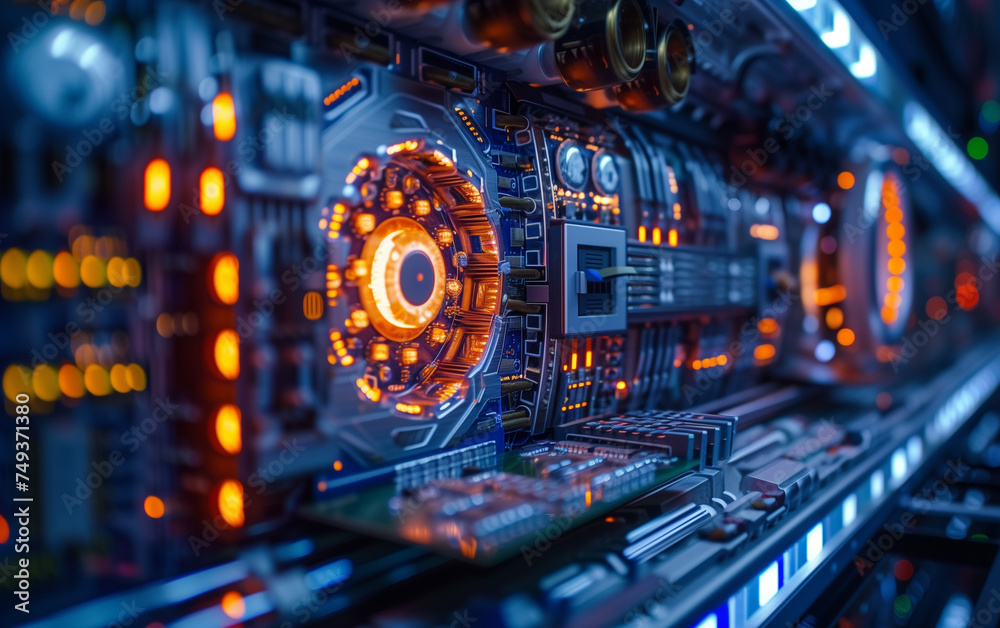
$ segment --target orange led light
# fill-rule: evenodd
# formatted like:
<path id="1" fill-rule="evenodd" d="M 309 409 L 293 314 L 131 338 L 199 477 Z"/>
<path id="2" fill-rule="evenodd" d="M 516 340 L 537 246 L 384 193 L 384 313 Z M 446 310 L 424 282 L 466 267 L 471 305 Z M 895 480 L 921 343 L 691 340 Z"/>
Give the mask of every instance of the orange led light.
<path id="1" fill-rule="evenodd" d="M 844 320 L 843 311 L 837 307 L 831 307 L 826 313 L 825 318 L 827 327 L 833 330 L 839 329 L 842 325 Z"/>
<path id="2" fill-rule="evenodd" d="M 144 176 L 144 206 L 151 211 L 161 211 L 166 208 L 169 203 L 171 194 L 171 170 L 169 165 L 164 159 L 156 158 L 149 162 L 145 169 Z"/>
<path id="3" fill-rule="evenodd" d="M 229 141 L 234 137 L 236 129 L 236 119 L 234 101 L 230 93 L 222 92 L 215 97 L 212 104 L 213 126 L 214 136 L 221 141 Z"/>
<path id="4" fill-rule="evenodd" d="M 627 383 L 624 381 L 618 381 L 616 385 L 617 390 L 625 390 L 627 387 Z"/>
<path id="5" fill-rule="evenodd" d="M 678 233 L 676 229 L 671 229 L 668 233 L 668 245 L 671 247 L 676 247 L 678 244 Z"/>
<path id="6" fill-rule="evenodd" d="M 855 182 L 855 178 L 853 174 L 849 172 L 845 171 L 839 174 L 837 179 L 838 185 L 841 189 L 848 190 L 854 187 Z"/>
<path id="7" fill-rule="evenodd" d="M 849 346 L 853 344 L 855 340 L 855 334 L 851 329 L 847 328 L 843 328 L 838 331 L 837 336 L 837 341 L 843 346 Z"/>
<path id="8" fill-rule="evenodd" d="M 201 210 L 204 214 L 212 216 L 217 215 L 222 211 L 225 199 L 224 182 L 223 174 L 220 169 L 213 167 L 208 167 L 203 170 L 199 179 L 199 190 L 200 206 Z"/>
<path id="9" fill-rule="evenodd" d="M 225 593 L 221 601 L 221 607 L 225 615 L 232 619 L 240 619 L 244 617 L 246 610 L 245 600 L 241 594 L 235 591 L 230 591 Z"/>
<path id="10" fill-rule="evenodd" d="M 817 289 L 815 295 L 815 301 L 817 306 L 826 306 L 841 302 L 846 299 L 847 291 L 844 286 L 838 284 L 831 286 Z"/>
<path id="11" fill-rule="evenodd" d="M 763 361 L 769 360 L 775 356 L 775 347 L 770 344 L 762 344 L 754 348 L 754 356 L 756 360 Z"/>
<path id="12" fill-rule="evenodd" d="M 163 501 L 158 497 L 150 495 L 145 498 L 144 503 L 144 511 L 150 518 L 159 519 L 164 515 L 165 509 Z"/>
<path id="13" fill-rule="evenodd" d="M 645 226 L 639 226 L 638 231 L 638 238 L 640 242 L 644 243 L 647 239 L 647 231 Z"/>
<path id="14" fill-rule="evenodd" d="M 216 338 L 214 348 L 214 355 L 216 367 L 220 375 L 229 380 L 234 380 L 238 377 L 240 372 L 239 353 L 239 336 L 235 330 L 228 329 L 220 332 Z"/>
<path id="15" fill-rule="evenodd" d="M 239 268 L 238 258 L 232 253 L 219 253 L 212 260 L 209 267 L 210 280 L 209 285 L 211 296 L 220 303 L 231 306 L 237 302 L 239 295 L 239 284 L 238 280 Z"/>
<path id="16" fill-rule="evenodd" d="M 336 471 L 340 471 L 343 469 L 343 465 L 342 461 L 338 460 L 335 460 L 333 464 L 333 469 Z"/>
<path id="17" fill-rule="evenodd" d="M 223 452 L 234 455 L 240 453 L 242 448 L 241 415 L 239 408 L 233 404 L 226 404 L 217 409 L 214 419 L 214 432 L 218 445 Z"/>
<path id="18" fill-rule="evenodd" d="M 244 508 L 244 493 L 242 484 L 235 480 L 227 480 L 221 483 L 218 493 L 217 504 L 220 514 L 226 523 L 235 528 L 242 527 L 245 521 Z"/>
<path id="19" fill-rule="evenodd" d="M 660 245 L 662 241 L 662 236 L 661 231 L 659 227 L 654 227 L 652 231 L 652 243 L 655 245 Z"/>
<path id="20" fill-rule="evenodd" d="M 772 318 L 764 318 L 759 321 L 758 325 L 758 329 L 760 333 L 765 334 L 771 334 L 775 333 L 778 329 L 778 324 L 776 320 Z"/>

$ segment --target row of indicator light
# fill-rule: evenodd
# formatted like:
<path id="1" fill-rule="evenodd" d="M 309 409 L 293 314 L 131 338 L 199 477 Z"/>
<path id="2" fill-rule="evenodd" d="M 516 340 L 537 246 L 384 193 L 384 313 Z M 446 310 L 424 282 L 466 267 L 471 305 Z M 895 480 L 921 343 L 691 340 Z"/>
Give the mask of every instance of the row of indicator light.
<path id="1" fill-rule="evenodd" d="M 644 243 L 650 240 L 653 245 L 661 245 L 663 241 L 663 235 L 660 227 L 653 227 L 650 232 L 645 225 L 639 225 L 637 234 L 639 242 Z M 670 247 L 677 247 L 679 240 L 679 235 L 677 229 L 670 229 L 667 233 L 667 242 Z"/>
<path id="2" fill-rule="evenodd" d="M 892 324 L 897 320 L 902 302 L 901 293 L 904 287 L 904 280 L 902 276 L 907 265 L 903 257 L 907 249 L 904 240 L 905 228 L 902 223 L 904 216 L 900 203 L 898 186 L 894 180 L 886 177 L 881 192 L 882 204 L 884 208 L 884 218 L 886 223 L 887 251 L 890 257 L 887 263 L 887 269 L 890 275 L 887 279 L 887 291 L 884 295 L 884 302 L 880 314 L 883 321 L 887 324 Z"/>
<path id="3" fill-rule="evenodd" d="M 144 205 L 149 211 L 156 212 L 163 211 L 169 205 L 171 196 L 171 181 L 172 177 L 170 165 L 167 161 L 161 158 L 155 158 L 148 163 L 144 172 L 143 201 Z M 210 165 L 202 171 L 199 177 L 199 208 L 205 215 L 212 216 L 220 214 L 225 204 L 225 177 L 220 169 Z"/>
<path id="4" fill-rule="evenodd" d="M 154 158 L 145 167 L 143 181 L 143 203 L 147 210 L 155 212 L 163 211 L 170 204 L 172 183 L 172 174 L 170 164 L 163 158 Z M 220 169 L 210 165 L 202 171 L 199 177 L 199 208 L 205 214 L 211 216 L 220 214 L 225 204 L 225 177 Z M 211 105 L 214 137 L 220 141 L 230 141 L 236 134 L 236 117 L 234 101 L 230 93 L 222 92 L 215 96 Z"/>
<path id="5" fill-rule="evenodd" d="M 116 256 L 106 259 L 93 254 L 84 255 L 80 261 L 67 251 L 60 251 L 54 255 L 44 250 L 36 250 L 30 253 L 13 247 L 4 252 L 0 259 L 0 280 L 5 286 L 15 290 L 30 288 L 47 291 L 55 286 L 69 290 L 77 288 L 81 283 L 90 288 L 99 288 L 109 284 L 117 288 L 136 287 L 140 284 L 142 271 L 138 259 Z"/>
<path id="6" fill-rule="evenodd" d="M 18 394 L 26 394 L 47 402 L 54 402 L 62 397 L 77 399 L 84 397 L 87 393 L 99 397 L 110 395 L 114 392 L 123 394 L 135 391 L 143 391 L 146 387 L 146 375 L 144 369 L 136 363 L 128 364 L 116 363 L 107 368 L 99 364 L 92 363 L 82 367 L 66 362 L 58 367 L 48 364 L 40 364 L 33 368 L 17 364 L 7 366 L 3 376 L 3 388 L 5 396 L 13 401 Z"/>
<path id="7" fill-rule="evenodd" d="M 753 580 L 735 594 L 723 605 L 696 624 L 694 628 L 740 628 L 751 625 L 760 625 L 775 608 L 769 605 L 782 588 L 793 590 L 801 586 L 812 572 L 820 566 L 824 547 L 839 546 L 848 536 L 859 517 L 875 509 L 885 495 L 887 487 L 893 489 L 899 486 L 913 473 L 924 458 L 925 446 L 935 446 L 949 437 L 964 423 L 973 416 L 982 403 L 992 395 L 1000 382 L 1000 360 L 996 360 L 952 394 L 925 427 L 923 434 L 915 434 L 899 447 L 854 491 L 775 561 L 769 565 Z"/>

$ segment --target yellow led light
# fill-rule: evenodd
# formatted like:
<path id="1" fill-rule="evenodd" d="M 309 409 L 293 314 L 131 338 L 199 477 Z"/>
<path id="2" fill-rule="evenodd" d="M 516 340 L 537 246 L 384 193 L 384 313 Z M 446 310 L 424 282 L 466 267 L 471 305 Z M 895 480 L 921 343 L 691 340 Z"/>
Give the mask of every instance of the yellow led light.
<path id="1" fill-rule="evenodd" d="M 226 379 L 230 380 L 234 380 L 238 377 L 240 372 L 239 351 L 239 337 L 235 330 L 232 329 L 220 331 L 216 338 L 214 346 L 214 354 L 215 364 L 219 374 Z"/>
<path id="2" fill-rule="evenodd" d="M 45 289 L 51 288 L 53 284 L 53 258 L 48 252 L 40 250 L 36 250 L 27 258 L 26 265 L 26 273 L 27 281 L 36 288 Z"/>
<path id="3" fill-rule="evenodd" d="M 240 453 L 242 446 L 241 421 L 241 412 L 235 404 L 225 404 L 216 411 L 214 419 L 214 429 L 215 439 L 223 453 L 234 454 Z"/>
<path id="4" fill-rule="evenodd" d="M 244 496 L 243 487 L 241 483 L 235 480 L 227 480 L 221 483 L 218 493 L 217 504 L 220 514 L 226 523 L 235 528 L 243 527 L 245 521 L 244 508 Z"/>
<path id="5" fill-rule="evenodd" d="M 9 287 L 16 289 L 24 288 L 27 282 L 27 257 L 23 250 L 14 248 L 6 251 L 0 258 L 0 280 Z"/>

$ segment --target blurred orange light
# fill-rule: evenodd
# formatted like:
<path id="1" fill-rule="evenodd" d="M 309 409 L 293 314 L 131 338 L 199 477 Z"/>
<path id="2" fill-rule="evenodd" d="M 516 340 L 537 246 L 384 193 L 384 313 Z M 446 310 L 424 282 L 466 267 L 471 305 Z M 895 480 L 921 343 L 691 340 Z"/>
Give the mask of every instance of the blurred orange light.
<path id="1" fill-rule="evenodd" d="M 762 344 L 754 348 L 754 356 L 756 360 L 763 361 L 769 360 L 775 356 L 775 347 L 770 344 Z"/>
<path id="2" fill-rule="evenodd" d="M 841 285 L 837 284 L 832 286 L 817 289 L 815 295 L 815 301 L 817 306 L 826 306 L 843 301 L 847 295 L 847 290 Z"/>
<path id="3" fill-rule="evenodd" d="M 669 246 L 674 247 L 678 246 L 678 233 L 676 229 L 671 229 L 668 233 L 668 242 Z"/>
<path id="4" fill-rule="evenodd" d="M 219 253 L 211 260 L 209 272 L 211 280 L 209 284 L 211 295 L 219 302 L 226 305 L 232 305 L 237 302 L 239 295 L 239 264 L 238 259 L 233 253 Z"/>
<path id="5" fill-rule="evenodd" d="M 244 508 L 244 491 L 241 483 L 235 480 L 226 480 L 220 486 L 217 501 L 220 514 L 229 525 L 235 528 L 242 527 L 245 521 Z"/>
<path id="6" fill-rule="evenodd" d="M 202 212 L 211 216 L 217 215 L 222 211 L 225 199 L 224 180 L 223 174 L 220 169 L 213 167 L 206 167 L 201 174 L 199 180 L 200 207 Z"/>
<path id="7" fill-rule="evenodd" d="M 234 455 L 240 453 L 242 446 L 241 421 L 241 412 L 235 404 L 225 404 L 218 409 L 215 416 L 214 431 L 219 447 L 226 453 Z"/>
<path id="8" fill-rule="evenodd" d="M 236 129 L 236 119 L 234 101 L 230 93 L 222 92 L 215 97 L 212 104 L 213 124 L 214 136 L 221 141 L 229 141 L 234 137 Z"/>
<path id="9" fill-rule="evenodd" d="M 889 324 L 894 323 L 898 318 L 898 309 L 887 306 L 884 306 L 881 310 L 881 317 L 884 323 Z"/>
<path id="10" fill-rule="evenodd" d="M 5 518 L 0 514 L 0 544 L 6 543 L 9 539 L 9 526 Z"/>
<path id="11" fill-rule="evenodd" d="M 619 390 L 625 390 L 628 384 L 624 381 L 618 381 L 615 387 Z"/>
<path id="12" fill-rule="evenodd" d="M 144 206 L 151 211 L 161 211 L 166 208 L 170 200 L 171 192 L 171 170 L 169 165 L 164 159 L 156 158 L 149 162 L 144 172 Z"/>
<path id="13" fill-rule="evenodd" d="M 216 366 L 220 374 L 225 378 L 230 380 L 234 380 L 238 377 L 240 372 L 239 351 L 239 336 L 235 330 L 228 329 L 220 332 L 216 338 L 214 348 L 214 355 Z"/>
<path id="14" fill-rule="evenodd" d="M 844 316 L 843 315 L 843 311 L 837 307 L 831 307 L 826 313 L 825 318 L 827 327 L 833 330 L 839 329 L 843 323 Z"/>
<path id="15" fill-rule="evenodd" d="M 853 344 L 855 340 L 855 334 L 851 329 L 847 328 L 843 328 L 838 331 L 837 335 L 837 339 L 839 343 L 843 346 L 849 346 Z"/>
<path id="16" fill-rule="evenodd" d="M 758 329 L 760 333 L 765 334 L 771 334 L 775 333 L 778 329 L 778 325 L 776 320 L 772 318 L 763 318 L 758 323 Z"/>
<path id="17" fill-rule="evenodd" d="M 144 510 L 147 515 L 152 518 L 157 519 L 161 518 L 164 515 L 165 509 L 163 501 L 158 497 L 150 495 L 145 498 L 144 503 Z"/>
<path id="18" fill-rule="evenodd" d="M 849 172 L 845 171 L 839 174 L 837 179 L 838 185 L 841 189 L 848 190 L 854 187 L 855 182 L 855 178 L 853 174 Z"/>
<path id="19" fill-rule="evenodd" d="M 662 241 L 662 235 L 660 227 L 654 227 L 652 231 L 652 243 L 655 245 L 660 245 Z"/>
<path id="20" fill-rule="evenodd" d="M 246 605 L 243 596 L 239 593 L 235 591 L 229 591 L 223 595 L 221 602 L 221 607 L 226 616 L 232 619 L 240 619 L 245 615 L 246 609 Z"/>
<path id="21" fill-rule="evenodd" d="M 638 238 L 640 242 L 646 242 L 647 238 L 647 231 L 645 226 L 639 226 L 638 231 Z"/>

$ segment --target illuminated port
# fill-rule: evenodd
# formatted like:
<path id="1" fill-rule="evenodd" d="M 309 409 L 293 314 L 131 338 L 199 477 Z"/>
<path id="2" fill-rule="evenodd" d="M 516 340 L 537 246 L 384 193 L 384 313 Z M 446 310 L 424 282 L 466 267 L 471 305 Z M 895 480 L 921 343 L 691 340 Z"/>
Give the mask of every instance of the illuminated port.
<path id="1" fill-rule="evenodd" d="M 212 260 L 209 267 L 210 280 L 209 285 L 211 296 L 220 303 L 231 306 L 237 302 L 239 295 L 239 263 L 237 257 L 231 253 L 219 253 Z"/>
<path id="2" fill-rule="evenodd" d="M 169 203 L 171 195 L 171 170 L 169 165 L 164 159 L 156 158 L 149 162 L 145 169 L 144 176 L 144 206 L 150 211 L 161 211 L 166 208 Z"/>
<path id="3" fill-rule="evenodd" d="M 234 528 L 238 528 L 243 526 L 245 521 L 244 506 L 244 492 L 242 484 L 235 480 L 226 480 L 220 485 L 217 498 L 217 505 L 219 513 L 227 524 Z"/>
<path id="4" fill-rule="evenodd" d="M 234 380 L 239 376 L 240 370 L 239 341 L 239 337 L 236 331 L 231 329 L 221 331 L 216 338 L 214 346 L 214 355 L 215 363 L 218 373 L 227 380 Z"/>
<path id="5" fill-rule="evenodd" d="M 239 408 L 233 404 L 225 404 L 216 411 L 214 419 L 214 430 L 215 440 L 222 452 L 234 455 L 240 453 L 242 448 L 241 415 Z"/>

